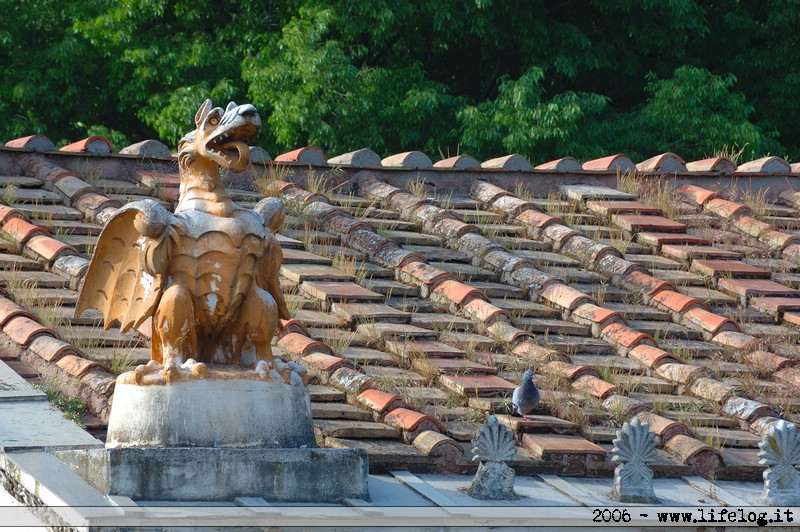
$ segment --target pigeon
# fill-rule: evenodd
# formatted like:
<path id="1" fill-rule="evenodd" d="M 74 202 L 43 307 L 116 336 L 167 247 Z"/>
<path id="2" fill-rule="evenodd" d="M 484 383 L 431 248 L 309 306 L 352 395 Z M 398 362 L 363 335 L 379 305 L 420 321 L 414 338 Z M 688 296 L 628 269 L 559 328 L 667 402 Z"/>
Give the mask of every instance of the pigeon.
<path id="1" fill-rule="evenodd" d="M 521 383 L 513 392 L 512 397 L 512 405 L 513 413 L 523 417 L 526 422 L 528 419 L 528 414 L 533 411 L 540 401 L 540 392 L 533 382 L 533 370 L 526 370 L 523 375 Z"/>

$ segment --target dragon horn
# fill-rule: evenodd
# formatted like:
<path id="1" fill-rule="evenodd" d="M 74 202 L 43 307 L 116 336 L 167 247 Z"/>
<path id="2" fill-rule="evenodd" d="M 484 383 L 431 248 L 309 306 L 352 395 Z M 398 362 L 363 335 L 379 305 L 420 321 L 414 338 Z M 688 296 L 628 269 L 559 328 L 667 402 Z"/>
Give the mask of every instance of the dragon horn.
<path id="1" fill-rule="evenodd" d="M 197 112 L 195 118 L 195 122 L 197 127 L 199 127 L 202 121 L 208 113 L 212 107 L 212 103 L 210 99 L 206 99 Z"/>
<path id="2" fill-rule="evenodd" d="M 237 105 L 235 102 L 231 101 L 227 106 L 225 111 L 226 113 L 230 111 L 236 107 Z"/>

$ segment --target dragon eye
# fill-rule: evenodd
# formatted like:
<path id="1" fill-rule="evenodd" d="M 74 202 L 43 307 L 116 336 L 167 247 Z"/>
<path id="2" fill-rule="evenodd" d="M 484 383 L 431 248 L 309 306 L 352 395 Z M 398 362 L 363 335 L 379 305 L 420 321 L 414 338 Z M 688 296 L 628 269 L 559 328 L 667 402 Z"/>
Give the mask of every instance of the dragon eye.
<path id="1" fill-rule="evenodd" d="M 213 126 L 214 126 L 218 125 L 219 121 L 220 120 L 216 117 L 212 117 L 211 119 L 210 117 L 209 124 Z"/>

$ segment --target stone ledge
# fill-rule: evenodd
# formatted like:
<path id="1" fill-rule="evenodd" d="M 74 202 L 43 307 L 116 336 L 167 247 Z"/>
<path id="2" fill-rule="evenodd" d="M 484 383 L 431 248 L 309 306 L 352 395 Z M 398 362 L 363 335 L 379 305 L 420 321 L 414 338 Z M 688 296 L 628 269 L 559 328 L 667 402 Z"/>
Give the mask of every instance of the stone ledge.
<path id="1" fill-rule="evenodd" d="M 56 456 L 103 494 L 127 496 L 137 500 L 208 501 L 232 501 L 237 497 L 252 496 L 280 502 L 337 502 L 346 498 L 369 499 L 367 453 L 359 449 L 314 449 L 258 448 L 245 449 L 197 447 L 183 448 L 136 448 L 56 451 Z"/>

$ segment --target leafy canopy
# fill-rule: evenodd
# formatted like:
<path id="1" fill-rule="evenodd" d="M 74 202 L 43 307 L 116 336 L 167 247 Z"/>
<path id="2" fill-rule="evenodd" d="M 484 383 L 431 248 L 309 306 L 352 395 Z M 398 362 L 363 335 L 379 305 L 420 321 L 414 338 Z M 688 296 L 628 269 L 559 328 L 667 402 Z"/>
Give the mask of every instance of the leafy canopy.
<path id="1" fill-rule="evenodd" d="M 375 0 L 367 3 L 342 0 L 212 0 L 27 1 L 0 0 L 0 60 L 6 67 L 0 79 L 0 140 L 41 132 L 62 143 L 89 134 L 106 134 L 117 146 L 155 136 L 174 146 L 187 129 L 200 102 L 207 97 L 221 104 L 229 100 L 252 100 L 267 121 L 260 143 L 277 153 L 311 143 L 334 155 L 366 146 L 384 155 L 414 149 L 445 156 L 463 152 L 482 159 L 517 152 L 539 162 L 567 155 L 585 159 L 622 151 L 637 159 L 672 150 L 687 159 L 707 157 L 730 145 L 744 147 L 749 158 L 770 153 L 796 158 L 800 153 L 800 124 L 792 118 L 800 112 L 800 62 L 795 61 L 800 13 L 791 0 L 701 2 L 697 0 L 531 0 L 525 3 L 490 0 Z"/>

